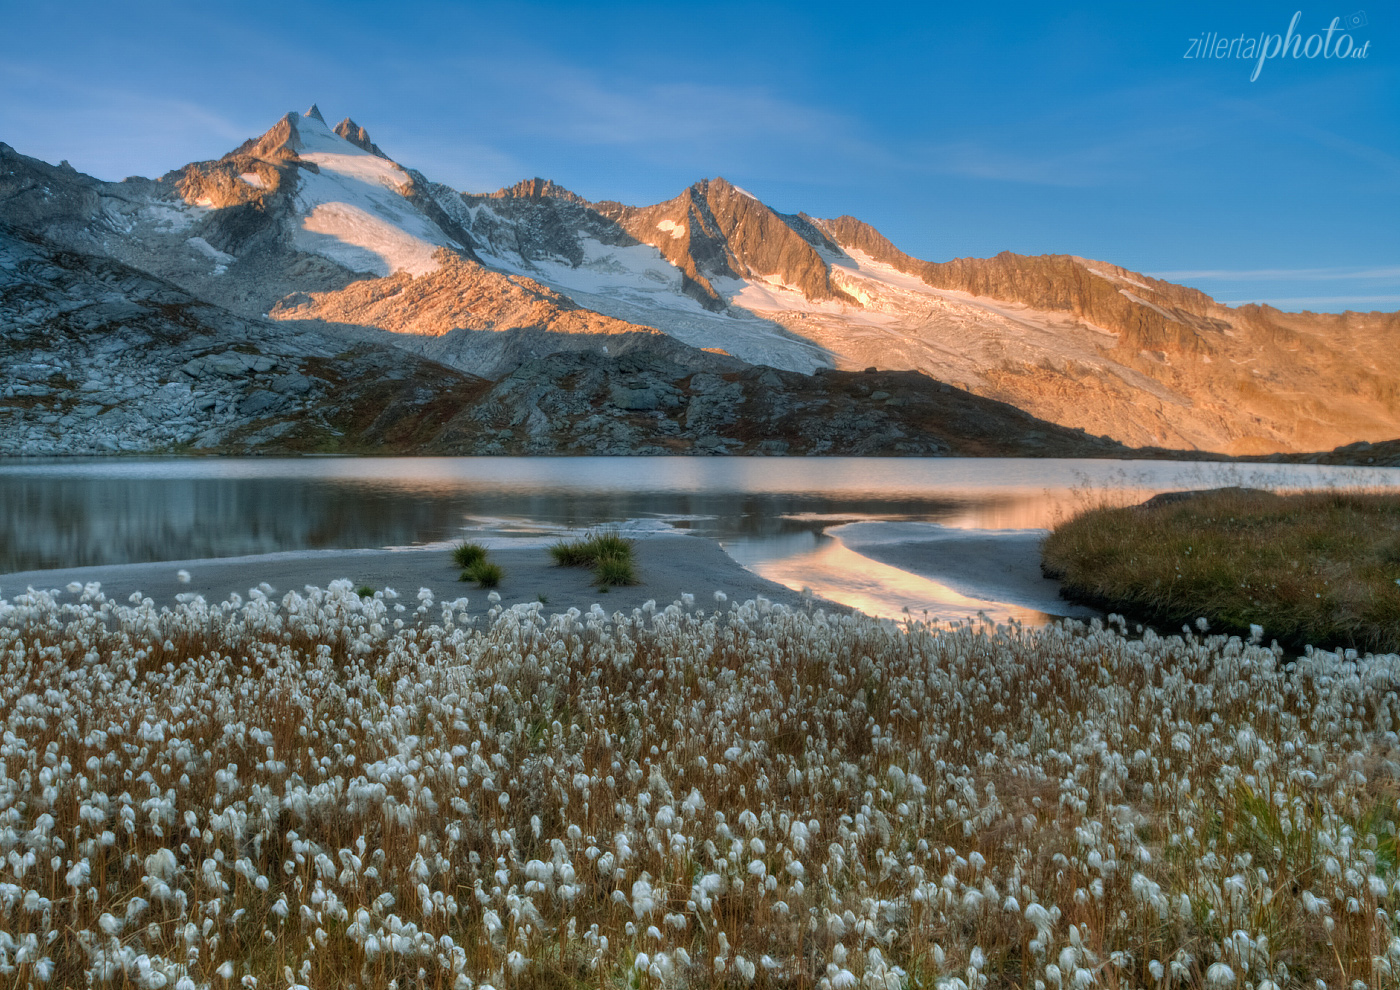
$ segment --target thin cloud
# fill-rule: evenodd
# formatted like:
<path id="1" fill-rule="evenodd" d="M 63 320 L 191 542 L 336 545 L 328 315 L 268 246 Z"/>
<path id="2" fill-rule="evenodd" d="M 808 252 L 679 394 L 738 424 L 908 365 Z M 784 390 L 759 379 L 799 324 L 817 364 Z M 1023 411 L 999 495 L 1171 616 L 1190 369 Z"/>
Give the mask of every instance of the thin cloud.
<path id="1" fill-rule="evenodd" d="M 508 141 L 512 137 L 542 142 L 558 148 L 615 149 L 632 162 L 692 169 L 697 177 L 729 171 L 781 176 L 785 180 L 817 181 L 855 166 L 865 174 L 909 164 L 865 134 L 863 125 L 853 117 L 789 97 L 765 85 L 688 80 L 650 81 L 539 55 L 523 55 L 507 60 L 474 60 L 470 67 L 472 82 L 481 97 L 470 110 L 471 123 Z"/>
<path id="2" fill-rule="evenodd" d="M 1109 90 L 1067 107 L 1018 119 L 1010 126 L 979 128 L 980 133 L 945 142 L 923 145 L 918 156 L 930 171 L 992 181 L 1070 188 L 1089 188 L 1138 181 L 1160 162 L 1200 147 L 1209 140 L 1194 115 L 1172 109 L 1182 98 L 1182 86 L 1173 84 Z M 1151 124 L 1131 123 L 1150 116 Z M 1115 122 L 1106 128 L 1103 121 Z"/>
<path id="3" fill-rule="evenodd" d="M 29 64 L 0 61 L 0 89 L 8 93 L 0 108 L 0 128 L 24 153 L 51 160 L 70 159 L 78 169 L 107 178 L 121 178 L 136 169 L 155 175 L 193 158 L 217 156 L 257 132 L 194 101 L 155 95 L 116 86 L 85 84 Z"/>
<path id="4" fill-rule="evenodd" d="M 1252 281 L 1325 281 L 1358 279 L 1381 280 L 1400 279 L 1400 266 L 1377 267 L 1353 269 L 1345 268 L 1257 269 L 1209 269 L 1162 271 L 1151 273 L 1154 277 L 1174 281 L 1189 279 Z"/>
<path id="5" fill-rule="evenodd" d="M 1259 297 L 1231 300 L 1221 300 L 1222 304 L 1230 306 L 1240 306 L 1248 304 L 1265 304 L 1282 309 L 1320 307 L 1326 310 L 1334 310 L 1344 308 L 1360 311 L 1362 306 L 1369 309 L 1379 306 L 1393 307 L 1400 304 L 1400 294 L 1366 296 L 1323 296 L 1276 298 L 1268 297 Z"/>
<path id="6" fill-rule="evenodd" d="M 1222 108 L 1228 107 L 1239 119 L 1265 123 L 1274 130 L 1292 134 L 1327 150 L 1366 164 L 1391 177 L 1400 177 L 1400 157 L 1388 151 L 1368 143 L 1338 134 L 1331 130 L 1308 123 L 1301 113 L 1283 113 L 1257 101 L 1239 100 L 1221 101 Z M 1333 86 L 1315 84 L 1308 87 L 1298 86 L 1293 89 L 1295 106 L 1301 100 L 1330 94 L 1330 100 L 1339 101 L 1348 99 L 1348 93 Z M 1377 133 L 1384 133 L 1384 129 L 1378 129 Z"/>

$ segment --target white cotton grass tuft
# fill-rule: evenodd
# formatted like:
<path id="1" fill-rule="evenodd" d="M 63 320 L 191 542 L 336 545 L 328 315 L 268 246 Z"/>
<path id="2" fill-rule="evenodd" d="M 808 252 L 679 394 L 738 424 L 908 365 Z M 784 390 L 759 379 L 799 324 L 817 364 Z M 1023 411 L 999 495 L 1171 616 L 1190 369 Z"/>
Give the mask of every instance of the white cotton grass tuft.
<path id="1" fill-rule="evenodd" d="M 183 568 L 176 571 L 176 578 L 179 584 L 189 584 L 191 580 L 191 573 L 186 569 Z"/>
<path id="2" fill-rule="evenodd" d="M 1207 968 L 1205 981 L 1206 986 L 1215 990 L 1223 990 L 1235 986 L 1237 979 L 1235 972 L 1229 965 L 1223 962 L 1214 962 Z"/>
<path id="3" fill-rule="evenodd" d="M 1155 982 L 1263 987 L 1283 962 L 1342 985 L 1337 959 L 1368 959 L 1379 982 L 1400 963 L 1400 944 L 1381 920 L 1400 910 L 1381 849 L 1393 840 L 1394 815 L 1361 816 L 1400 737 L 1399 658 L 1316 651 L 1293 659 L 1223 635 L 1126 638 L 1107 626 L 899 625 L 752 600 L 699 611 L 687 599 L 625 613 L 498 606 L 476 621 L 420 589 L 411 610 L 391 588 L 363 600 L 348 581 L 278 595 L 265 583 L 214 607 L 190 594 L 166 610 L 140 595 L 113 602 L 94 584 L 0 600 L 0 818 L 1 902 L 13 922 L 0 953 L 38 978 L 61 957 L 50 944 L 81 945 L 91 966 L 73 982 L 157 986 L 335 986 L 393 972 L 401 985 L 517 986 L 556 968 L 650 986 L 787 983 L 890 990 L 926 977 L 952 989 L 1020 971 L 1062 990 L 1137 978 L 1140 964 Z M 1320 948 L 1263 932 L 1325 932 Z M 1198 938 L 1202 924 L 1223 932 L 1218 944 Z M 1272 850 L 1314 849 L 1311 861 Z"/>

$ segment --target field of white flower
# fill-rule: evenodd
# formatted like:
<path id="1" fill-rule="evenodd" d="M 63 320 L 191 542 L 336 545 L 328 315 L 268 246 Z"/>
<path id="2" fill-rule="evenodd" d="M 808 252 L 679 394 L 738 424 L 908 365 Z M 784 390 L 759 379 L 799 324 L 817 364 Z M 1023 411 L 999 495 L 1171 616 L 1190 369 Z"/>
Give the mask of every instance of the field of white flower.
<path id="1" fill-rule="evenodd" d="M 755 603 L 547 615 L 538 607 L 500 608 L 473 625 L 455 603 L 359 596 L 343 581 L 325 589 L 211 605 L 194 598 L 172 609 L 106 600 L 97 585 L 0 601 L 0 971 L 5 985 L 156 987 L 773 987 L 889 990 L 904 987 L 1400 986 L 1396 853 L 1400 658 L 1312 654 L 1289 664 L 1270 650 L 1215 636 L 1129 639 L 1103 626 L 910 628 Z"/>

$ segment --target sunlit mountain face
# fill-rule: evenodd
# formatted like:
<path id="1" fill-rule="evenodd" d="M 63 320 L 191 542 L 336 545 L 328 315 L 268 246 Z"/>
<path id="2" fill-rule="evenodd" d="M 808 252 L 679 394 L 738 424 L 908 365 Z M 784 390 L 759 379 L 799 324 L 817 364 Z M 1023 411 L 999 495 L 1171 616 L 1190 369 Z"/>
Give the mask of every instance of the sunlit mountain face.
<path id="1" fill-rule="evenodd" d="M 721 177 L 697 182 L 670 200 L 647 207 L 589 201 L 541 178 L 485 195 L 454 190 L 396 162 L 349 117 L 331 129 L 316 106 L 291 114 L 217 161 L 191 163 L 158 179 L 106 183 L 2 149 L 5 220 L 60 246 L 121 261 L 245 319 L 412 351 L 468 375 L 493 380 L 557 353 L 658 355 L 682 367 L 727 372 L 757 364 L 810 376 L 829 370 L 919 371 L 937 386 L 1007 403 L 1050 423 L 1128 444 L 1240 454 L 1318 450 L 1400 436 L 1400 350 L 1391 345 L 1400 326 L 1397 313 L 1288 313 L 1261 306 L 1226 307 L 1198 291 L 1101 262 L 1065 255 L 965 258 L 939 263 L 912 258 L 860 219 L 781 214 Z"/>

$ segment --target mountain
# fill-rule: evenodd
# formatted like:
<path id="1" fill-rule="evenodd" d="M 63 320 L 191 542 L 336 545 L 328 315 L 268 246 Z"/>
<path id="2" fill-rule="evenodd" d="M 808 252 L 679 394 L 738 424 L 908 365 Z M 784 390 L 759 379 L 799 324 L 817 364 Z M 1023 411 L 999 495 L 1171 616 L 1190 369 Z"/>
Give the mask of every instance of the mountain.
<path id="1" fill-rule="evenodd" d="M 442 431 L 439 412 L 474 402 L 491 388 L 491 383 L 375 343 L 350 343 L 313 329 L 284 327 L 241 317 L 192 296 L 174 284 L 107 257 L 63 249 L 33 233 L 0 224 L 0 455 L 89 454 L 109 452 L 411 449 L 432 442 Z"/>
<path id="2" fill-rule="evenodd" d="M 640 347 L 613 356 L 587 349 L 527 359 L 497 381 L 475 377 L 373 340 L 351 340 L 312 326 L 246 319 L 114 259 L 64 249 L 36 234 L 0 222 L 0 455 L 98 454 L 103 452 L 534 454 L 805 453 L 1039 456 L 1115 456 L 1126 452 L 1114 442 L 1044 423 L 1012 407 L 950 389 L 915 373 L 801 375 L 714 357 L 706 371 L 670 359 L 665 350 Z"/>
<path id="3" fill-rule="evenodd" d="M 640 374 L 693 402 L 690 381 L 759 381 L 766 365 L 795 403 L 830 401 L 836 392 L 980 399 L 989 421 L 1105 452 L 1095 434 L 1129 445 L 1244 454 L 1307 451 L 1400 437 L 1400 314 L 1294 314 L 1263 307 L 1226 307 L 1199 292 L 1104 263 L 1071 256 L 966 258 L 940 263 L 912 258 L 862 220 L 779 213 L 723 178 L 702 180 L 664 203 L 640 207 L 588 200 L 544 179 L 531 179 L 491 194 L 462 193 L 395 162 L 348 116 L 332 130 L 317 107 L 291 114 L 216 161 L 192 163 L 161 177 L 110 183 L 31 159 L 0 143 L 0 222 L 57 254 L 95 256 L 159 280 L 263 339 L 316 340 L 391 358 L 407 351 L 465 382 L 560 381 L 557 368 L 608 383 L 590 394 L 613 415 L 649 414 L 668 422 L 680 405 L 628 411 L 629 382 Z M 909 436 L 830 442 L 886 451 L 950 449 L 946 418 L 917 425 L 887 399 L 881 408 Z M 691 449 L 699 440 L 681 416 L 677 435 L 643 431 L 664 449 Z M 870 387 L 861 371 L 920 372 L 899 384 L 909 395 Z M 1047 422 L 1034 428 L 1005 419 L 1008 406 Z M 718 449 L 750 449 L 750 440 L 728 435 Z M 594 441 L 560 433 L 562 448 Z M 487 443 L 469 430 L 452 443 Z M 520 388 L 491 401 L 523 402 Z M 815 430 L 819 412 L 797 416 Z"/>
<path id="4" fill-rule="evenodd" d="M 480 258 L 492 267 L 528 275 L 596 311 L 635 323 L 648 323 L 692 345 L 717 347 L 746 360 L 804 372 L 819 367 L 912 369 L 1017 406 L 1045 419 L 1130 443 L 1241 454 L 1312 450 L 1400 436 L 1400 313 L 1288 314 L 1266 306 L 1226 307 L 1199 292 L 1106 263 L 1070 256 L 967 258 L 939 264 L 908 257 L 871 226 L 848 216 L 827 220 L 775 212 L 722 179 L 698 183 L 676 200 L 643 209 L 505 190 L 490 197 L 462 195 L 461 223 Z"/>

